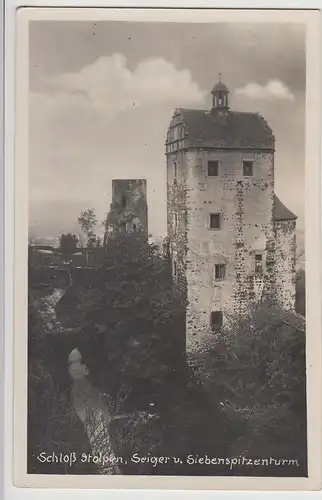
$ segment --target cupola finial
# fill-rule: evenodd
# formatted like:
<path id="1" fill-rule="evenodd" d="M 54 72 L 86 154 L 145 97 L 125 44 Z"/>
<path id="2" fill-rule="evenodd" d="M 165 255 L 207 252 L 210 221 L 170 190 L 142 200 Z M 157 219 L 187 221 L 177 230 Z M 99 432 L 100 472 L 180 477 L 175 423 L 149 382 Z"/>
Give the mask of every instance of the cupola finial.
<path id="1" fill-rule="evenodd" d="M 228 110 L 229 108 L 228 97 L 229 91 L 227 87 L 222 81 L 222 72 L 218 73 L 218 81 L 211 92 L 213 96 L 213 109 L 217 109 Z"/>

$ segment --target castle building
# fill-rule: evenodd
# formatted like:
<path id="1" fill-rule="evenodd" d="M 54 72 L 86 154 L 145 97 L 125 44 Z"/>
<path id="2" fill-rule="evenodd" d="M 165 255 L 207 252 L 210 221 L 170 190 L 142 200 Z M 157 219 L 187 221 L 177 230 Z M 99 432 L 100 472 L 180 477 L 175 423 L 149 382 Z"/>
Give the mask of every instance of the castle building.
<path id="1" fill-rule="evenodd" d="M 172 266 L 173 279 L 177 282 L 186 299 L 186 342 L 188 351 L 205 334 L 215 332 L 233 314 L 244 314 L 252 304 L 265 300 L 272 304 L 277 304 L 287 311 L 295 308 L 295 292 L 296 216 L 283 205 L 274 193 L 274 162 L 275 140 L 273 133 L 263 117 L 256 113 L 231 111 L 229 107 L 229 89 L 219 80 L 212 90 L 212 110 L 178 109 L 174 112 L 168 131 L 166 145 L 167 183 L 167 238 Z"/>
<path id="2" fill-rule="evenodd" d="M 112 179 L 112 200 L 107 220 L 107 232 L 106 236 L 116 230 L 127 233 L 134 232 L 141 232 L 147 236 L 148 234 L 148 216 L 147 193 L 147 183 L 145 179 Z"/>

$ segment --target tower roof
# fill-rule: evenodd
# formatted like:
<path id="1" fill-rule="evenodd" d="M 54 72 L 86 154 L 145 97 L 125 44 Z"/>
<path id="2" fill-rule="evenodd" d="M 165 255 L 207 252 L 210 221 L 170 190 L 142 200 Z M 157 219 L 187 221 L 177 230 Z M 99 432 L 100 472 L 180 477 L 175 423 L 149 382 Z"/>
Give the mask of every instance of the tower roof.
<path id="1" fill-rule="evenodd" d="M 219 92 L 226 92 L 228 93 L 229 91 L 226 85 L 220 81 L 213 87 L 212 93 Z"/>
<path id="2" fill-rule="evenodd" d="M 288 209 L 279 199 L 275 194 L 274 197 L 273 217 L 275 221 L 293 220 L 297 220 L 297 216 Z"/>
<path id="3" fill-rule="evenodd" d="M 201 148 L 202 147 L 227 148 L 244 149 L 264 149 L 273 150 L 275 146 L 275 139 L 272 131 L 262 116 L 257 113 L 228 111 L 224 116 L 206 110 L 188 109 L 177 109 L 173 119 L 173 123 L 184 125 L 187 147 Z"/>
<path id="4" fill-rule="evenodd" d="M 229 93 L 229 91 L 226 85 L 222 82 L 221 78 L 222 74 L 220 72 L 218 75 L 218 81 L 213 88 L 212 93 L 213 94 L 217 92 L 224 92 Z"/>

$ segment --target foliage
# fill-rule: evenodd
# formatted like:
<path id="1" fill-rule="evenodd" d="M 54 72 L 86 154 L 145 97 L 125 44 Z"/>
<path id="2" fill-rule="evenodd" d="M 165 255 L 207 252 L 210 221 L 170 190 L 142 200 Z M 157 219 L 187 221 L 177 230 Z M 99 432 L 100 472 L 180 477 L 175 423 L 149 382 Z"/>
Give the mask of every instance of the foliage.
<path id="1" fill-rule="evenodd" d="M 232 318 L 229 324 L 213 339 L 207 339 L 191 360 L 195 365 L 195 377 L 212 398 L 214 394 L 220 399 L 223 410 L 229 415 L 234 414 L 237 420 L 248 421 L 249 431 L 241 440 L 234 443 L 233 452 L 237 454 L 246 452 L 260 456 L 265 456 L 270 453 L 281 451 L 280 455 L 295 459 L 295 453 L 304 465 L 306 458 L 306 380 L 305 355 L 305 334 L 285 325 L 281 319 L 279 311 L 261 305 L 253 310 L 248 318 L 243 320 Z"/>
<path id="2" fill-rule="evenodd" d="M 67 369 L 67 358 L 64 364 L 66 365 L 65 374 L 53 350 L 49 339 L 51 334 L 42 316 L 39 312 L 39 305 L 31 293 L 29 293 L 28 318 L 28 473 L 44 473 L 48 474 L 59 473 L 86 473 L 79 461 L 71 467 L 63 463 L 42 463 L 36 458 L 41 453 L 69 453 L 74 452 L 78 454 L 89 450 L 88 443 L 84 434 L 83 427 L 71 406 L 69 399 L 69 381 Z"/>
<path id="3" fill-rule="evenodd" d="M 118 233 L 108 240 L 104 261 L 99 270 L 93 276 L 92 282 L 78 295 L 77 322 L 83 329 L 83 340 L 87 342 L 87 356 L 93 358 L 85 362 L 91 364 L 95 373 L 100 364 L 113 375 L 113 379 L 120 383 L 133 381 L 133 377 L 140 379 L 158 379 L 172 374 L 183 355 L 184 343 L 181 329 L 183 310 L 180 296 L 172 286 L 168 266 L 159 255 L 155 246 L 151 245 L 138 233 L 125 234 Z"/>
<path id="4" fill-rule="evenodd" d="M 60 238 L 60 250 L 62 254 L 67 256 L 69 257 L 76 251 L 78 243 L 78 239 L 76 235 L 74 234 L 69 233 L 67 234 L 62 234 Z"/>
<path id="5" fill-rule="evenodd" d="M 78 218 L 78 222 L 83 232 L 85 233 L 87 241 L 87 247 L 92 248 L 95 244 L 96 240 L 96 236 L 94 232 L 94 229 L 98 222 L 94 208 L 90 208 L 82 212 Z"/>
<path id="6" fill-rule="evenodd" d="M 79 223 L 82 229 L 86 234 L 90 231 L 96 226 L 97 222 L 96 214 L 95 213 L 95 209 L 91 208 L 86 210 L 82 212 L 81 213 L 78 219 L 78 223 Z"/>
<path id="7" fill-rule="evenodd" d="M 296 311 L 300 314 L 304 316 L 305 316 L 306 306 L 306 297 L 305 276 L 305 270 L 301 269 L 297 271 L 296 278 Z"/>

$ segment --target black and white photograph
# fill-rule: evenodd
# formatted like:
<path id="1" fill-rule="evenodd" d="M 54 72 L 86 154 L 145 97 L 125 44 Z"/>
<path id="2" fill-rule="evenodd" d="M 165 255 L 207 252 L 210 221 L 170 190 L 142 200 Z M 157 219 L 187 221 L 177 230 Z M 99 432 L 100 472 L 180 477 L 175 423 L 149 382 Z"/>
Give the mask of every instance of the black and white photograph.
<path id="1" fill-rule="evenodd" d="M 306 231 L 305 182 L 308 167 L 306 146 L 307 94 L 307 21 L 298 16 L 296 21 L 275 21 L 262 10 L 259 22 L 245 16 L 237 22 L 214 17 L 201 21 L 183 16 L 181 21 L 102 19 L 32 19 L 28 21 L 28 87 L 27 118 L 28 210 L 27 322 L 26 471 L 27 476 L 148 476 L 282 478 L 308 478 Z"/>

